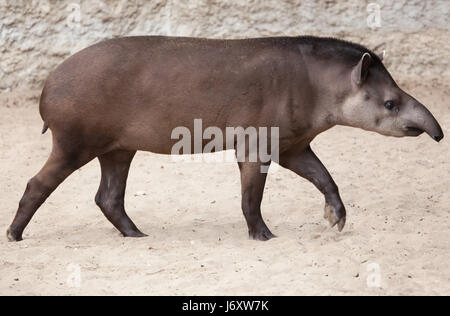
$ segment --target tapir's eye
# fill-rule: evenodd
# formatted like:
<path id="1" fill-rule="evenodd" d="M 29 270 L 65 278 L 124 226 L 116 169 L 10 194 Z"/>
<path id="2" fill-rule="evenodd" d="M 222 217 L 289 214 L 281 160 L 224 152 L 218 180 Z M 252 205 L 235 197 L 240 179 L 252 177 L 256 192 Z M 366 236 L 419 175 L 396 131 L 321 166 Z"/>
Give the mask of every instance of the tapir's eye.
<path id="1" fill-rule="evenodd" d="M 395 106 L 394 102 L 392 101 L 386 101 L 385 103 L 385 107 L 389 110 L 393 110 Z"/>

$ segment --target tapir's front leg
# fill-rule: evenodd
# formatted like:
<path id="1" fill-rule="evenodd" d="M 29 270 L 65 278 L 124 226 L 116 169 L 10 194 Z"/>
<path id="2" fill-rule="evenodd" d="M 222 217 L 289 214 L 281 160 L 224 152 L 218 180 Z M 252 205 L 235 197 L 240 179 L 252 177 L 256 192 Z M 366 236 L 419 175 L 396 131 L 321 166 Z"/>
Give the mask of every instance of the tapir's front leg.
<path id="1" fill-rule="evenodd" d="M 242 208 L 248 227 L 250 239 L 265 241 L 269 240 L 275 236 L 270 231 L 266 225 L 262 217 L 260 208 L 264 190 L 267 174 L 262 172 L 261 171 L 261 164 L 249 162 L 240 162 L 239 167 L 241 175 L 242 197 Z"/>
<path id="2" fill-rule="evenodd" d="M 314 153 L 309 146 L 307 148 L 301 151 L 297 150 L 292 150 L 287 152 L 280 156 L 280 165 L 294 172 L 313 183 L 324 195 L 326 203 L 325 208 L 325 218 L 329 220 L 331 226 L 334 227 L 337 223 L 340 232 L 344 228 L 346 220 L 346 211 L 339 194 L 338 188 L 331 176 L 325 167 Z"/>

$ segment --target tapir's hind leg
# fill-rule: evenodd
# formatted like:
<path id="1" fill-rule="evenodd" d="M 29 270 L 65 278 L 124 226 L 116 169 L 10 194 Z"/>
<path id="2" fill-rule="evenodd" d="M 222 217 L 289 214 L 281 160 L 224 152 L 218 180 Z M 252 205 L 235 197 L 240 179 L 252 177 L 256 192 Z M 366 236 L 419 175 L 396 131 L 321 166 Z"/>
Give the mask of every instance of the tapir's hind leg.
<path id="1" fill-rule="evenodd" d="M 102 174 L 101 179 L 101 183 L 97 194 L 95 200 L 105 216 L 125 237 L 145 237 L 146 235 L 139 231 L 139 230 L 125 212 L 124 203 L 124 197 L 126 188 L 126 184 L 130 166 L 136 152 L 134 151 L 127 151 L 118 150 L 99 156 Z"/>
<path id="2" fill-rule="evenodd" d="M 57 187 L 73 172 L 88 162 L 95 157 L 82 150 L 74 150 L 69 153 L 67 150 L 63 150 L 62 146 L 54 145 L 52 152 L 46 163 L 36 176 L 29 180 L 24 194 L 19 204 L 19 208 L 13 221 L 7 232 L 7 237 L 9 241 L 21 241 L 23 232 L 37 210 Z"/>
<path id="3" fill-rule="evenodd" d="M 241 173 L 242 199 L 242 208 L 248 227 L 250 239 L 265 241 L 275 237 L 266 225 L 262 217 L 260 208 L 264 190 L 267 174 L 261 172 L 261 164 L 257 163 L 246 162 L 244 163 L 239 163 L 240 173 Z"/>

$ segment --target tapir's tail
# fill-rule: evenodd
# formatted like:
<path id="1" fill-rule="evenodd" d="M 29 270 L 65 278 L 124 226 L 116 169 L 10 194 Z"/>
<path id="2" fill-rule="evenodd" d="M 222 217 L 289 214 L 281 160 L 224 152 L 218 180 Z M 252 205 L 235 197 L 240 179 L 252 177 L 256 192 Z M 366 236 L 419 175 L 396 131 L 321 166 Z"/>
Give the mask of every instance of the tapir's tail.
<path id="1" fill-rule="evenodd" d="M 43 112 L 42 110 L 45 96 L 46 92 L 46 85 L 45 85 L 41 94 L 39 102 L 39 110 L 41 117 L 44 122 L 44 124 L 42 130 L 42 134 L 45 134 L 49 128 L 48 124 L 46 122 L 46 118 L 44 118 Z"/>
<path id="2" fill-rule="evenodd" d="M 42 131 L 42 134 L 45 134 L 47 131 L 49 127 L 46 123 L 44 123 Z"/>

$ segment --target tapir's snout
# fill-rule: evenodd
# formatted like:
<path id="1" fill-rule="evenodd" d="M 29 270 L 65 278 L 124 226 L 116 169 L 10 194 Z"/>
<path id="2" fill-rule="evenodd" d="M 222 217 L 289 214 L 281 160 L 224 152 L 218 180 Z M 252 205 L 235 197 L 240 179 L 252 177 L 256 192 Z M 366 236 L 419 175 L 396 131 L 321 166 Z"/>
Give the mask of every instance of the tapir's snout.
<path id="1" fill-rule="evenodd" d="M 442 130 L 441 133 L 438 135 L 433 136 L 433 139 L 437 141 L 438 142 L 440 142 L 444 137 L 443 132 L 442 134 Z"/>
<path id="2" fill-rule="evenodd" d="M 431 138 L 438 142 L 440 142 L 444 137 L 444 135 L 441 127 L 435 118 L 429 110 L 425 106 L 418 102 L 419 101 L 414 100 L 411 108 L 406 112 L 412 112 L 408 114 L 409 118 L 408 123 L 404 128 L 407 136 L 419 136 L 424 132 L 428 134 Z"/>

